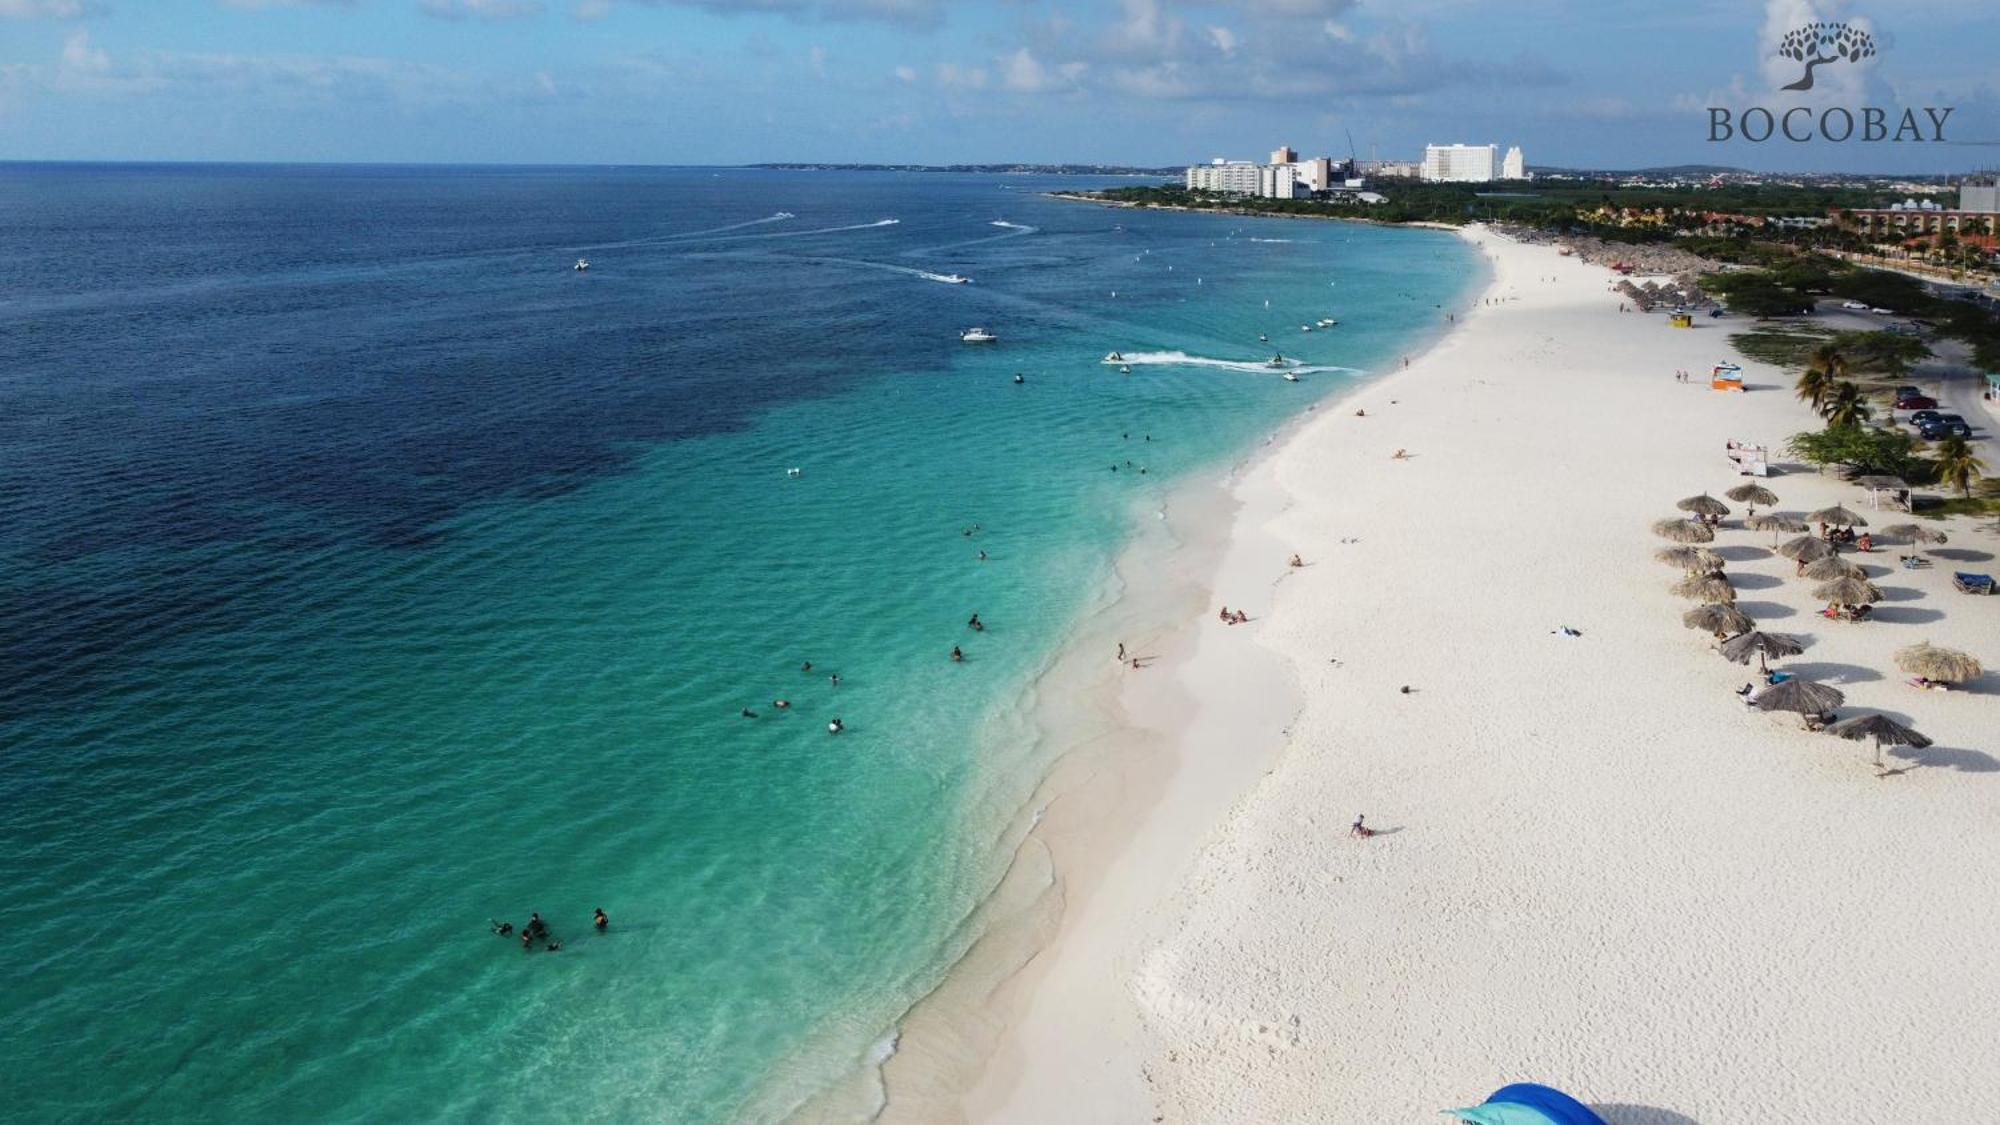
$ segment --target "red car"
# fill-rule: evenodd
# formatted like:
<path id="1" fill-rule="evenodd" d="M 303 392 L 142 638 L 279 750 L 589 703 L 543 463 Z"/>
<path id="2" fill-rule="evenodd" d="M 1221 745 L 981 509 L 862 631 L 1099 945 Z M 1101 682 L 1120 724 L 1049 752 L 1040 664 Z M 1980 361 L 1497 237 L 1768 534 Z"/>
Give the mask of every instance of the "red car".
<path id="1" fill-rule="evenodd" d="M 1933 398 L 1919 394 L 1899 396 L 1895 401 L 1895 409 L 1902 410 L 1924 410 L 1935 409 L 1938 404 Z"/>

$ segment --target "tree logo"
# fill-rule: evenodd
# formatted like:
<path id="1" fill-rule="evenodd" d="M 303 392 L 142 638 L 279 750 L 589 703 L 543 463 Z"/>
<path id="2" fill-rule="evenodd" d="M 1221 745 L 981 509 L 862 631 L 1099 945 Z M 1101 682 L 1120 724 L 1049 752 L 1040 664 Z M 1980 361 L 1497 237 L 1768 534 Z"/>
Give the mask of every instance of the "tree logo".
<path id="1" fill-rule="evenodd" d="M 1814 68 L 1837 61 L 1856 62 L 1877 54 L 1873 38 L 1867 31 L 1839 22 L 1814 22 L 1795 29 L 1784 36 L 1776 53 L 1781 57 L 1805 63 L 1805 69 L 1801 78 L 1781 89 L 1803 91 L 1812 89 L 1814 84 Z"/>

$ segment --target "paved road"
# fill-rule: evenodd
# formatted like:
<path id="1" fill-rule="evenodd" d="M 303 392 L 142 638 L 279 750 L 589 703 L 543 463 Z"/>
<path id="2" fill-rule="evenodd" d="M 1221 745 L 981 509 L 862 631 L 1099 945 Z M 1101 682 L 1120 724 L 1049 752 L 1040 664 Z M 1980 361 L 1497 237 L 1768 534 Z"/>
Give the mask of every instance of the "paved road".
<path id="1" fill-rule="evenodd" d="M 1961 414 L 1972 428 L 1975 453 L 1985 461 L 1990 475 L 2000 476 L 2000 433 L 1996 433 L 1996 417 L 1985 409 L 1980 399 L 1984 374 L 1971 364 L 1969 345 L 1925 330 L 1923 338 L 1936 355 L 1914 367 L 1907 382 L 1925 387 L 1925 392 L 1938 400 L 1940 412 Z M 1818 319 L 1823 326 L 1837 331 L 1881 330 L 1895 323 L 1909 324 L 1905 318 L 1841 309 L 1838 298 L 1820 301 Z M 1905 422 L 1898 421 L 1898 426 L 1907 429 Z M 1907 414 L 1897 414 L 1898 419 L 1907 418 Z"/>

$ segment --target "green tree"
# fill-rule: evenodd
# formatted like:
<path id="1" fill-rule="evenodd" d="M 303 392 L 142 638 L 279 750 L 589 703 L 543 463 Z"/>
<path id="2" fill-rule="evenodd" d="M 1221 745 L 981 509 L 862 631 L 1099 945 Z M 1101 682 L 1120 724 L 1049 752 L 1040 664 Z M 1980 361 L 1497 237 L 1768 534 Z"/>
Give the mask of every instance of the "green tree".
<path id="1" fill-rule="evenodd" d="M 1857 427 L 1871 418 L 1872 411 L 1865 394 L 1860 388 L 1851 382 L 1839 381 L 1832 386 L 1822 401 L 1820 411 L 1829 428 Z"/>
<path id="2" fill-rule="evenodd" d="M 1847 370 L 1846 362 L 1837 349 L 1830 345 L 1821 345 L 1808 356 L 1807 366 L 1795 385 L 1796 394 L 1817 412 L 1823 412 L 1825 403 L 1835 384 L 1845 378 Z"/>
<path id="3" fill-rule="evenodd" d="M 1796 434 L 1786 443 L 1790 453 L 1819 468 L 1837 464 L 1853 465 L 1865 471 L 1908 477 L 1916 475 L 1916 469 L 1924 464 L 1915 457 L 1916 441 L 1908 432 L 1858 425 Z"/>
<path id="4" fill-rule="evenodd" d="M 1938 441 L 1931 460 L 1940 483 L 1947 484 L 1957 489 L 1963 497 L 1970 497 L 1973 483 L 1983 476 L 1987 467 L 1981 459 L 1975 455 L 1966 439 L 1959 436 L 1951 436 Z"/>

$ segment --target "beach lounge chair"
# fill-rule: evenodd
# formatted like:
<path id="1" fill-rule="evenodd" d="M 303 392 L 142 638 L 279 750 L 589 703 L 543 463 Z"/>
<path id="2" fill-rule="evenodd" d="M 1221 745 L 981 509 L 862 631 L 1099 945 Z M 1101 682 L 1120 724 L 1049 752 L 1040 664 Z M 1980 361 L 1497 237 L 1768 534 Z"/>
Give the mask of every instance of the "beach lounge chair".
<path id="1" fill-rule="evenodd" d="M 1994 592 L 1995 580 L 1991 575 L 1967 572 L 1954 572 L 1954 585 L 1961 593 L 1989 595 Z"/>
<path id="2" fill-rule="evenodd" d="M 1927 568 L 1932 565 L 1929 559 L 1920 556 L 1906 555 L 1900 557 L 1901 567 L 1913 570 Z"/>

